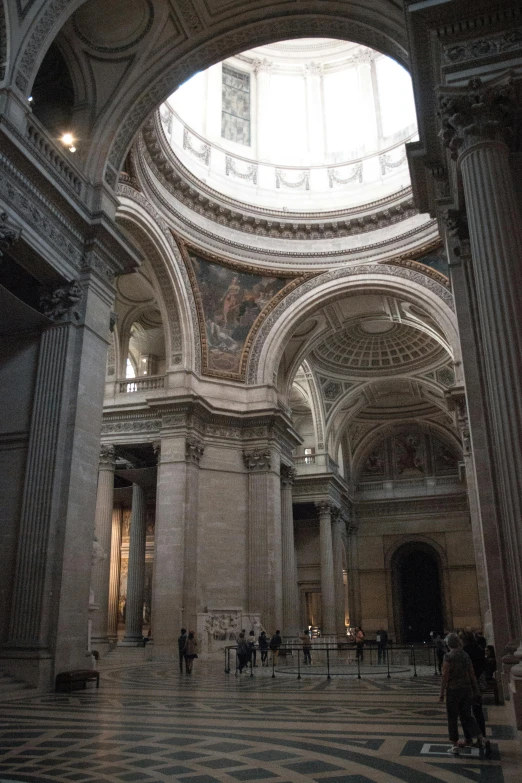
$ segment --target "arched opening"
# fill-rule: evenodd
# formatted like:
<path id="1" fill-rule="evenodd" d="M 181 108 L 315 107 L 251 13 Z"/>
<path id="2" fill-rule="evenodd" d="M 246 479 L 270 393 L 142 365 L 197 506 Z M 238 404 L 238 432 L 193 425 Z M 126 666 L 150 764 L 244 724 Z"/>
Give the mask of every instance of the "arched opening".
<path id="1" fill-rule="evenodd" d="M 393 567 L 395 587 L 395 603 L 397 618 L 396 626 L 400 641 L 407 644 L 426 642 L 430 640 L 430 632 L 442 633 L 445 625 L 443 609 L 442 586 L 439 559 L 434 549 L 428 545 L 414 542 L 403 547 L 396 553 Z"/>

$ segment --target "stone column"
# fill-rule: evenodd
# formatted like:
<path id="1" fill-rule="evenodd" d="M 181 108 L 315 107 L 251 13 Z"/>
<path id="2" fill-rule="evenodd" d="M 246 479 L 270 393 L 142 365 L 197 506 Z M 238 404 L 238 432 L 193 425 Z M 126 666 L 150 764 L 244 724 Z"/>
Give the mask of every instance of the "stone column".
<path id="1" fill-rule="evenodd" d="M 366 150 L 374 150 L 379 139 L 378 134 L 378 125 L 376 113 L 376 100 L 378 100 L 378 89 L 376 92 L 372 71 L 372 67 L 374 64 L 374 55 L 372 51 L 368 49 L 362 49 L 356 54 L 357 62 L 357 72 L 359 84 L 359 92 L 360 104 L 358 107 L 358 123 L 364 131 L 363 136 L 363 142 Z M 379 124 L 381 119 L 379 115 Z"/>
<path id="2" fill-rule="evenodd" d="M 139 646 L 142 642 L 144 576 L 145 572 L 146 528 L 146 494 L 144 489 L 137 484 L 133 484 L 132 501 L 132 508 L 130 525 L 126 607 L 125 612 L 125 633 L 124 638 L 120 644 L 124 646 Z"/>
<path id="3" fill-rule="evenodd" d="M 348 604 L 350 620 L 350 625 L 353 627 L 360 626 L 362 621 L 361 614 L 359 577 L 357 535 L 357 526 L 350 522 L 347 524 L 348 541 L 347 545 L 348 597 Z"/>
<path id="4" fill-rule="evenodd" d="M 522 224 L 510 168 L 508 137 L 514 125 L 516 97 L 509 80 L 505 78 L 485 85 L 476 77 L 464 88 L 444 88 L 439 95 L 444 139 L 461 172 L 468 220 L 471 252 L 477 295 L 478 320 L 480 324 L 486 388 L 486 416 L 491 425 L 496 462 L 501 533 L 504 543 L 510 587 L 510 608 L 513 642 L 519 645 L 517 655 L 522 656 L 522 470 L 522 296 Z"/>
<path id="5" fill-rule="evenodd" d="M 97 611 L 93 614 L 91 636 L 91 648 L 102 654 L 107 653 L 109 644 L 108 633 L 108 619 L 109 585 L 111 565 L 111 547 L 114 488 L 115 451 L 113 446 L 102 444 L 100 452 L 95 520 L 95 538 L 100 552 L 92 569 L 91 586 L 94 597 L 94 602 L 98 607 Z"/>
<path id="6" fill-rule="evenodd" d="M 265 628 L 284 631 L 282 627 L 282 602 L 281 497 L 279 476 L 273 467 L 274 455 L 269 447 L 243 451 L 244 462 L 249 474 L 248 507 L 248 611 L 253 614 L 260 614 L 262 624 Z"/>
<path id="7" fill-rule="evenodd" d="M 186 468 L 186 505 L 185 512 L 186 516 L 184 540 L 184 561 L 183 600 L 184 614 L 183 619 L 186 629 L 196 631 L 198 606 L 198 520 L 199 498 L 199 464 L 204 452 L 204 444 L 198 439 L 192 436 L 186 439 L 185 446 Z"/>
<path id="8" fill-rule="evenodd" d="M 299 612 L 298 595 L 296 575 L 297 573 L 294 534 L 293 516 L 292 489 L 296 473 L 295 469 L 286 465 L 281 465 L 281 518 L 282 540 L 282 583 L 283 605 L 283 632 L 286 637 L 296 637 L 299 633 Z"/>
<path id="9" fill-rule="evenodd" d="M 344 519 L 339 509 L 333 515 L 333 527 L 332 531 L 333 547 L 333 564 L 335 588 L 335 616 L 336 634 L 339 636 L 345 636 L 346 631 L 345 620 L 345 601 L 343 556 L 345 547 L 344 539 L 345 533 Z"/>
<path id="10" fill-rule="evenodd" d="M 121 541 L 122 532 L 123 510 L 121 505 L 113 509 L 112 520 L 112 533 L 111 538 L 110 561 L 109 593 L 108 604 L 108 636 L 110 644 L 116 644 L 118 635 L 118 609 L 120 585 Z"/>
<path id="11" fill-rule="evenodd" d="M 270 113 L 265 110 L 270 101 L 270 79 L 273 63 L 265 58 L 262 60 L 256 59 L 253 64 L 256 81 L 257 98 L 256 107 L 257 152 L 257 160 L 267 160 L 271 149 L 270 126 L 268 119 Z"/>
<path id="12" fill-rule="evenodd" d="M 332 513 L 336 508 L 328 500 L 316 504 L 319 513 L 320 533 L 320 563 L 322 607 L 322 635 L 332 635 L 336 633 L 336 615 L 335 608 L 336 596 L 334 576 L 333 550 L 332 539 Z"/>
<path id="13" fill-rule="evenodd" d="M 307 108 L 308 142 L 308 150 L 310 154 L 317 156 L 312 159 L 312 163 L 319 163 L 324 160 L 325 152 L 324 102 L 322 85 L 323 73 L 323 68 L 322 63 L 314 62 L 305 64 Z"/>

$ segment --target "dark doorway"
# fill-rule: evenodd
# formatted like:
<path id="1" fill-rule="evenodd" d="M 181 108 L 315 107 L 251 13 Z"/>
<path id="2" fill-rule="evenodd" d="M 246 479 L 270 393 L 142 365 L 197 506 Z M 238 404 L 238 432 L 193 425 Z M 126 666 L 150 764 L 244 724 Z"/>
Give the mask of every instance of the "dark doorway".
<path id="1" fill-rule="evenodd" d="M 413 548 L 400 555 L 397 564 L 397 571 L 400 600 L 402 635 L 403 643 L 422 643 L 430 640 L 430 632 L 443 632 L 444 627 L 441 592 L 440 575 L 436 554 L 420 548 Z"/>

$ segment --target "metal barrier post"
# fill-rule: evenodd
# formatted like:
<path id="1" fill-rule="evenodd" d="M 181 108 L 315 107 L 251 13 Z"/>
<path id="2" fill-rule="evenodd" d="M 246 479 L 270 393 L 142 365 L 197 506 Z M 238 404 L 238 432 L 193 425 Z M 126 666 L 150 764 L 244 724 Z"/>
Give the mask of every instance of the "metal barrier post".
<path id="1" fill-rule="evenodd" d="M 371 644 L 369 644 L 370 656 L 370 666 L 374 665 L 373 664 L 373 659 L 372 652 L 373 648 Z"/>
<path id="2" fill-rule="evenodd" d="M 252 677 L 254 676 L 253 671 L 253 656 L 251 652 L 250 661 L 250 677 Z"/>
<path id="3" fill-rule="evenodd" d="M 385 652 L 387 663 L 387 676 L 388 680 L 391 676 L 390 673 L 390 651 L 385 646 Z"/>
<path id="4" fill-rule="evenodd" d="M 357 655 L 356 661 L 357 659 L 358 675 L 358 679 L 361 679 L 360 664 L 361 659 L 359 655 Z"/>
<path id="5" fill-rule="evenodd" d="M 225 673 L 230 674 L 230 653 L 229 648 L 226 647 L 224 653 L 225 651 Z"/>
<path id="6" fill-rule="evenodd" d="M 412 654 L 412 658 L 414 670 L 414 677 L 417 677 L 416 663 L 415 654 L 415 650 L 412 644 L 411 650 Z"/>
<path id="7" fill-rule="evenodd" d="M 275 678 L 275 650 L 272 650 L 272 678 Z"/>
<path id="8" fill-rule="evenodd" d="M 327 679 L 329 680 L 331 679 L 330 674 L 329 654 L 329 648 L 327 645 L 326 649 L 327 665 Z"/>
<path id="9" fill-rule="evenodd" d="M 435 647 L 433 647 L 434 661 L 434 676 L 438 676 L 437 658 L 436 651 Z"/>
<path id="10" fill-rule="evenodd" d="M 300 666 L 300 650 L 298 647 L 297 652 L 297 658 L 298 670 L 298 674 L 297 679 L 299 680 L 301 679 Z"/>

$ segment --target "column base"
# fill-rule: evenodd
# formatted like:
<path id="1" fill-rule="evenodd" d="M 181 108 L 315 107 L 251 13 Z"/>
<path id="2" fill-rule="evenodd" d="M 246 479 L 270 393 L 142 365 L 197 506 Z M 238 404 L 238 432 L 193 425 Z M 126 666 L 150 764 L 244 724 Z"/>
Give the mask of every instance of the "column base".
<path id="1" fill-rule="evenodd" d="M 0 667 L 7 674 L 39 690 L 48 691 L 54 690 L 54 661 L 50 653 L 42 650 L 33 650 L 9 648 L 0 650 Z"/>
<path id="2" fill-rule="evenodd" d="M 108 653 L 116 646 L 116 643 L 112 643 L 107 637 L 103 638 L 101 637 L 97 638 L 93 637 L 91 640 L 91 650 L 92 652 L 96 651 L 101 659 L 103 657 Z"/>
<path id="3" fill-rule="evenodd" d="M 133 637 L 126 637 L 117 643 L 117 647 L 143 647 L 143 635 Z"/>
<path id="4" fill-rule="evenodd" d="M 510 688 L 510 675 L 512 667 L 520 663 L 519 659 L 514 654 L 518 646 L 516 642 L 510 642 L 505 646 L 504 654 L 501 659 L 502 664 L 501 669 L 501 678 L 503 694 L 506 701 L 510 700 L 511 695 Z"/>
<path id="5" fill-rule="evenodd" d="M 515 723 L 518 732 L 522 732 L 522 663 L 517 664 L 512 666 L 510 672 L 510 679 L 509 688 L 513 707 Z"/>

